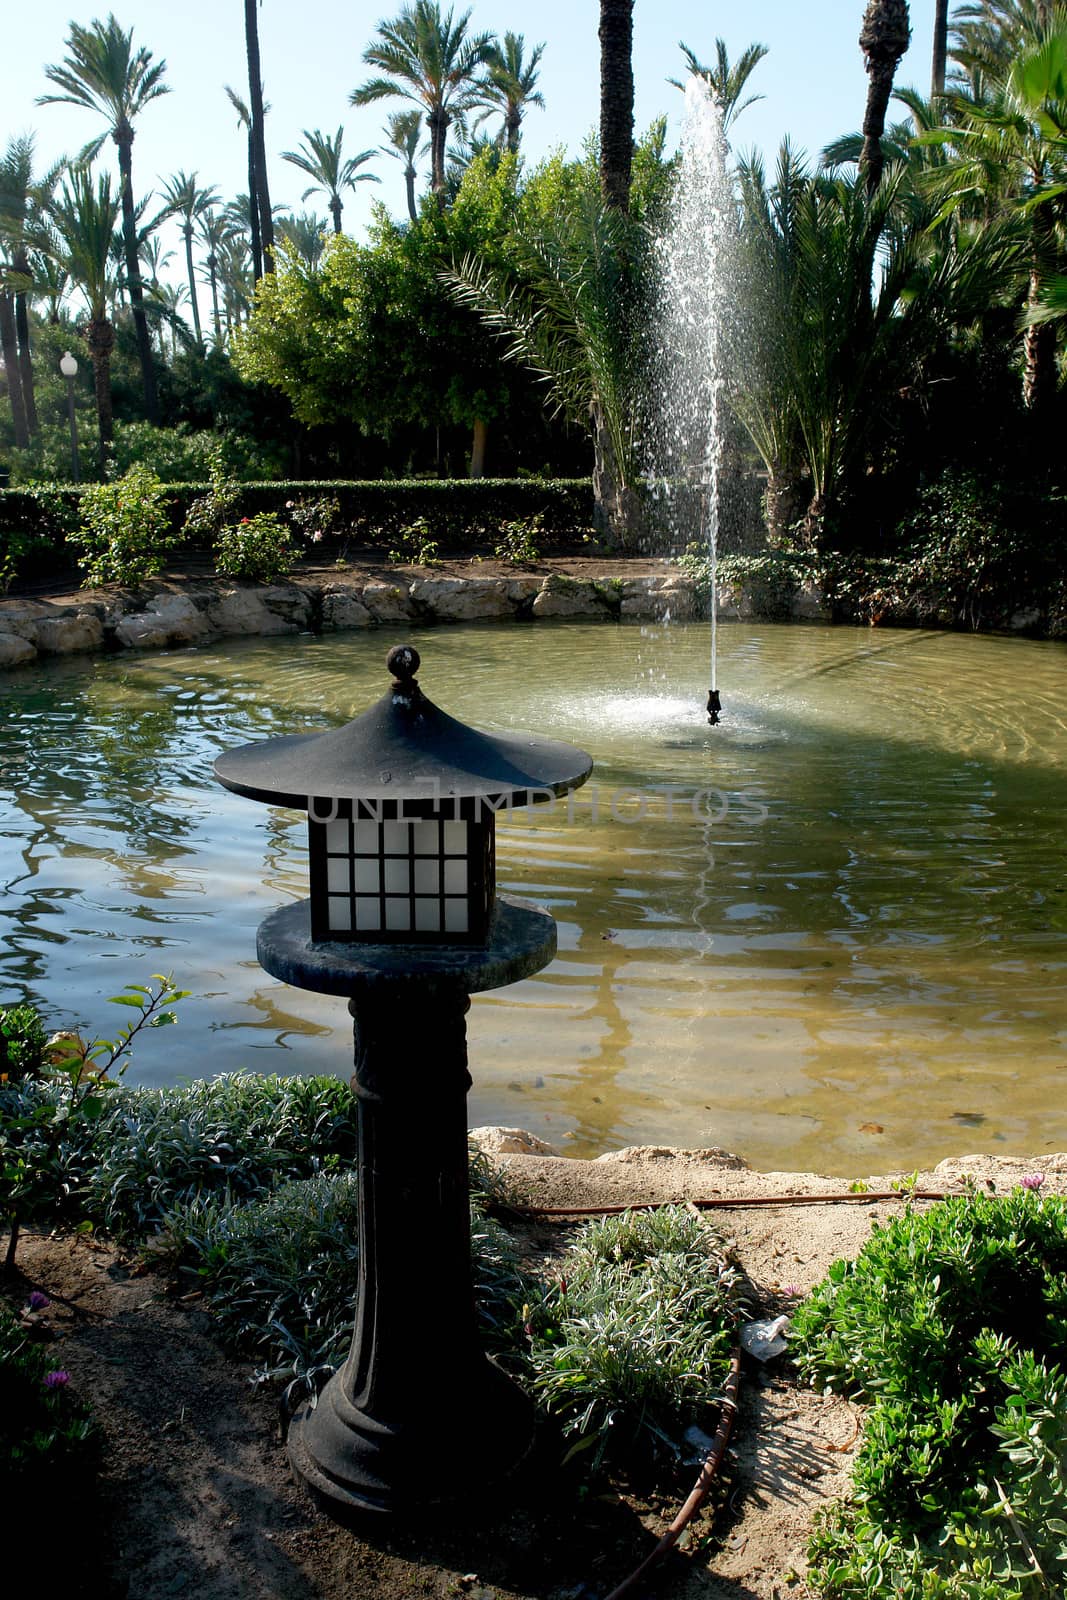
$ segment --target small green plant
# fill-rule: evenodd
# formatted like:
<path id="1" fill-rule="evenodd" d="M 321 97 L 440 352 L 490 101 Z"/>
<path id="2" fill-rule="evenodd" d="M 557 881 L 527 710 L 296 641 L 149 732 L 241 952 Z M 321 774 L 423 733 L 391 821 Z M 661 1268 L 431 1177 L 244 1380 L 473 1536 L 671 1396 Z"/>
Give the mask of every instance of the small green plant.
<path id="1" fill-rule="evenodd" d="M 31 1508 L 36 1497 L 45 1495 L 53 1502 L 84 1492 L 83 1473 L 96 1455 L 99 1439 L 87 1407 L 70 1392 L 69 1375 L 44 1348 L 30 1340 L 27 1327 L 0 1302 L 0 1412 L 5 1422 L 0 1434 L 0 1488 L 8 1515 L 17 1507 Z"/>
<path id="2" fill-rule="evenodd" d="M 14 1084 L 38 1075 L 42 1067 L 46 1042 L 45 1030 L 38 1011 L 31 1004 L 22 1004 L 0 1009 L 0 1084 Z"/>
<path id="3" fill-rule="evenodd" d="M 676 1457 L 686 1425 L 703 1417 L 725 1380 L 739 1305 L 739 1274 L 727 1259 L 721 1239 L 701 1220 L 679 1206 L 646 1213 L 627 1213 L 590 1224 L 568 1254 L 559 1285 L 528 1313 L 535 1392 L 549 1411 L 559 1417 L 576 1450 L 591 1449 L 597 1467 L 609 1453 L 634 1463 Z"/>
<path id="4" fill-rule="evenodd" d="M 83 572 L 91 585 L 109 582 L 137 583 L 163 570 L 167 551 L 177 542 L 171 532 L 164 485 L 148 468 L 137 465 L 116 482 L 92 485 L 84 490 L 81 500 L 82 526 L 69 535 L 71 542 L 84 549 Z"/>
<path id="5" fill-rule="evenodd" d="M 543 515 L 539 513 L 530 518 L 501 523 L 499 538 L 493 549 L 493 554 L 497 559 L 520 565 L 535 563 L 540 559 L 540 552 L 534 540 L 543 533 L 544 520 Z"/>
<path id="6" fill-rule="evenodd" d="M 113 1039 L 98 1038 L 88 1043 L 75 1033 L 58 1033 L 37 1052 L 39 1022 L 20 1021 L 14 1043 L 24 1059 L 31 1058 L 32 1074 L 0 1090 L 0 1200 L 10 1232 L 3 1271 L 13 1273 L 21 1223 L 33 1214 L 53 1208 L 70 1193 L 71 1145 L 77 1146 L 79 1134 L 104 1116 L 107 1094 L 130 1065 L 132 1043 L 143 1027 L 157 1028 L 177 1021 L 172 1007 L 189 993 L 175 988 L 171 977 L 152 974 L 154 987 L 130 984 L 110 1001 L 138 1013 Z"/>
<path id="7" fill-rule="evenodd" d="M 275 512 L 261 512 L 223 528 L 217 539 L 215 550 L 215 569 L 220 575 L 263 582 L 269 582 L 288 573 L 297 560 L 297 551 L 289 529 Z"/>
<path id="8" fill-rule="evenodd" d="M 431 567 L 440 565 L 439 543 L 431 539 L 429 525 L 424 518 L 420 518 L 399 531 L 397 547 L 388 551 L 388 560 L 394 564 L 407 564 Z"/>
<path id="9" fill-rule="evenodd" d="M 793 1318 L 799 1371 L 817 1383 L 855 1395 L 870 1404 L 850 1501 L 822 1517 L 811 1549 L 812 1579 L 818 1593 L 850 1600 L 877 1600 L 889 1593 L 903 1600 L 993 1600 L 996 1595 L 1028 1600 L 1067 1588 L 1067 1381 L 1061 1364 L 1067 1344 L 1067 1203 L 1059 1196 L 1040 1196 L 1043 1175 L 1034 1174 L 1009 1196 L 969 1195 L 897 1219 L 876 1231 L 854 1262 L 838 1262 Z"/>

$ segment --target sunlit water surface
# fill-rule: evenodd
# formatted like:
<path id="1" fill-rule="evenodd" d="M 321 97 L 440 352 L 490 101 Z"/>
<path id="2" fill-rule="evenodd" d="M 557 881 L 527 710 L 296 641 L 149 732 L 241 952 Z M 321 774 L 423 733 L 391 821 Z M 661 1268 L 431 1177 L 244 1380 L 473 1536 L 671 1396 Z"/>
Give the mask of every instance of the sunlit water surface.
<path id="1" fill-rule="evenodd" d="M 724 724 L 706 727 L 707 629 L 540 623 L 535 627 L 457 627 L 417 633 L 424 689 L 451 713 L 489 728 L 522 727 L 577 742 L 595 756 L 594 779 L 566 806 L 500 823 L 499 886 L 545 903 L 559 920 L 559 958 L 541 975 L 473 1001 L 471 1121 L 520 1125 L 579 1155 L 636 1143 L 731 1147 L 761 1166 L 810 1167 L 841 1173 L 911 1166 L 974 1149 L 1033 1154 L 1067 1147 L 1067 839 L 1067 655 L 1059 645 L 940 634 L 736 625 L 720 635 Z M 303 818 L 234 797 L 211 780 L 216 752 L 249 740 L 348 720 L 385 689 L 382 634 L 351 634 L 65 663 L 8 675 L 0 687 L 1 1000 L 31 996 L 55 1023 L 106 1032 L 125 1019 L 104 997 L 159 970 L 193 991 L 175 1027 L 144 1036 L 130 1080 L 154 1084 L 234 1070 L 349 1073 L 350 1037 L 344 1002 L 280 985 L 255 963 L 255 926 L 272 907 L 307 892 Z"/>

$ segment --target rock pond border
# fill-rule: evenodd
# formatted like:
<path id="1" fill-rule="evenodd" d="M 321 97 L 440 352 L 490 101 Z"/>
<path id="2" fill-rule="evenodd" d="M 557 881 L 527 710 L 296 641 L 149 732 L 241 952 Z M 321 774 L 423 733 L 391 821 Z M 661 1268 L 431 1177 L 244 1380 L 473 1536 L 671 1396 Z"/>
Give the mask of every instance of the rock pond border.
<path id="1" fill-rule="evenodd" d="M 66 600 L 11 598 L 0 601 L 0 669 L 31 665 L 41 659 L 76 654 L 176 648 L 227 637 L 262 636 L 474 621 L 534 621 L 544 618 L 599 620 L 685 620 L 706 613 L 693 581 L 678 573 L 618 577 L 606 574 L 579 578 L 559 575 L 368 577 L 352 575 L 300 577 L 270 585 L 222 579 L 161 579 L 139 587 L 86 591 Z M 814 590 L 798 592 L 792 614 L 799 620 L 826 617 L 821 595 Z M 719 598 L 720 616 L 753 616 L 744 596 L 724 589 Z"/>

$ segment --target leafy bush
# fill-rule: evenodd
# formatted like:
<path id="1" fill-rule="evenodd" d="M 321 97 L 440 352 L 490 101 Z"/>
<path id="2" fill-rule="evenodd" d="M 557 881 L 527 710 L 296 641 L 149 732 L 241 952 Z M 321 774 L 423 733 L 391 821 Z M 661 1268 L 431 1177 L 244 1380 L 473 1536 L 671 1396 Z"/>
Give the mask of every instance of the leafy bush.
<path id="1" fill-rule="evenodd" d="M 112 451 L 117 470 L 124 472 L 134 465 L 146 466 L 166 483 L 203 481 L 221 472 L 224 476 L 240 480 L 264 480 L 276 476 L 274 452 L 263 450 L 254 438 L 230 432 L 221 433 L 208 429 L 194 429 L 184 422 L 168 427 L 158 427 L 143 421 L 115 423 Z"/>
<path id="2" fill-rule="evenodd" d="M 592 1448 L 597 1465 L 609 1453 L 640 1461 L 676 1454 L 686 1425 L 703 1417 L 725 1381 L 739 1303 L 739 1274 L 727 1260 L 721 1239 L 701 1220 L 679 1206 L 626 1214 L 590 1223 L 566 1257 L 563 1279 L 530 1314 L 534 1389 L 547 1409 L 562 1419 L 565 1433 L 576 1437 L 575 1449 Z"/>
<path id="3" fill-rule="evenodd" d="M 340 502 L 335 495 L 321 495 L 311 499 L 287 500 L 286 507 L 290 522 L 299 535 L 312 543 L 317 543 L 338 529 L 341 518 Z"/>
<path id="4" fill-rule="evenodd" d="M 396 548 L 389 549 L 388 560 L 395 564 L 408 564 L 431 567 L 440 564 L 438 542 L 430 537 L 430 526 L 424 518 L 420 518 L 410 526 L 399 530 Z"/>
<path id="5" fill-rule="evenodd" d="M 327 1171 L 354 1159 L 356 1146 L 355 1103 L 348 1085 L 330 1077 L 288 1078 L 233 1074 L 172 1088 L 123 1090 L 111 1100 L 95 1141 L 97 1164 L 84 1202 L 89 1215 L 118 1236 L 141 1237 L 155 1229 L 175 1207 L 221 1195 L 228 1201 L 261 1197 L 285 1181 Z"/>
<path id="6" fill-rule="evenodd" d="M 839 1262 L 794 1316 L 795 1350 L 802 1374 L 872 1404 L 855 1470 L 854 1501 L 826 1517 L 813 1545 L 814 1574 L 823 1594 L 859 1599 L 892 1593 L 904 1600 L 950 1597 L 1035 1596 L 1049 1592 L 1035 1562 L 1060 1593 L 1067 1582 L 1067 1465 L 1061 1444 L 1067 1433 L 1067 1382 L 1060 1364 L 1067 1346 L 1067 1202 L 1021 1190 L 1004 1198 L 981 1195 L 950 1200 L 922 1215 L 903 1216 L 877 1231 L 854 1262 Z"/>
<path id="7" fill-rule="evenodd" d="M 496 558 L 520 565 L 537 562 L 541 557 L 535 538 L 540 538 L 543 531 L 543 515 L 539 513 L 528 519 L 507 521 L 501 524 L 499 541 L 494 545 L 493 553 Z"/>
<path id="8" fill-rule="evenodd" d="M 42 1067 L 46 1037 L 42 1021 L 35 1007 L 29 1004 L 20 1004 L 12 1007 L 0 1008 L 0 1084 L 20 1082 L 29 1076 L 36 1076 Z"/>
<path id="9" fill-rule="evenodd" d="M 298 553 L 289 530 L 275 512 L 260 512 L 223 528 L 218 537 L 215 549 L 215 570 L 221 575 L 258 581 L 269 582 L 291 571 Z"/>
<path id="10" fill-rule="evenodd" d="M 235 1203 L 227 1196 L 192 1195 L 172 1208 L 163 1221 L 157 1249 L 196 1274 L 226 1341 L 261 1363 L 260 1379 L 301 1376 L 317 1366 L 336 1366 L 343 1360 L 351 1336 L 358 1261 L 357 1178 L 352 1174 L 335 1172 L 288 1183 L 261 1199 Z M 482 1318 L 492 1331 L 514 1321 L 513 1306 L 521 1287 L 508 1235 L 474 1206 L 472 1210 L 472 1258 L 476 1297 Z"/>
<path id="11" fill-rule="evenodd" d="M 82 527 L 69 535 L 72 542 L 84 549 L 83 570 L 91 585 L 109 582 L 136 583 L 163 570 L 166 552 L 176 542 L 172 536 L 164 486 L 151 470 L 136 465 L 118 482 L 89 486 L 81 496 Z"/>
<path id="12" fill-rule="evenodd" d="M 26 1330 L 4 1304 L 0 1302 L 0 1415 L 5 1423 L 0 1432 L 0 1487 L 9 1519 L 14 1511 L 31 1508 L 35 1499 L 45 1495 L 54 1506 L 85 1491 L 82 1474 L 97 1452 L 98 1438 L 87 1407 L 69 1391 L 69 1376 L 41 1346 L 29 1342 Z"/>

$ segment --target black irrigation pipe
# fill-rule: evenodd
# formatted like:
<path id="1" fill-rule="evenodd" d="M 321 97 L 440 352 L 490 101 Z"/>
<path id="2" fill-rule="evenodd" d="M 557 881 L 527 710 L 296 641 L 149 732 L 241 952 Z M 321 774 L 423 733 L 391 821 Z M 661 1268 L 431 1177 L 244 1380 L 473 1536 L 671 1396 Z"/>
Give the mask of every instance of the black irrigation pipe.
<path id="1" fill-rule="evenodd" d="M 656 1210 L 671 1205 L 688 1205 L 700 1209 L 735 1209 L 751 1207 L 787 1207 L 806 1204 L 825 1205 L 848 1203 L 863 1204 L 886 1201 L 941 1201 L 966 1195 L 966 1191 L 908 1190 L 864 1191 L 821 1194 L 815 1193 L 775 1196 L 721 1196 L 695 1199 L 691 1198 L 572 1207 L 517 1206 L 509 1203 L 490 1203 L 488 1208 L 502 1215 L 528 1220 L 622 1214 L 627 1211 Z"/>
<path id="2" fill-rule="evenodd" d="M 729 1371 L 721 1401 L 721 1415 L 714 1439 L 693 1488 L 664 1535 L 646 1559 L 618 1585 L 611 1591 L 605 1600 L 615 1600 L 631 1591 L 663 1558 L 677 1543 L 680 1536 L 706 1501 L 716 1474 L 725 1455 L 737 1409 L 737 1400 L 740 1384 L 741 1349 L 735 1346 L 731 1354 Z"/>

